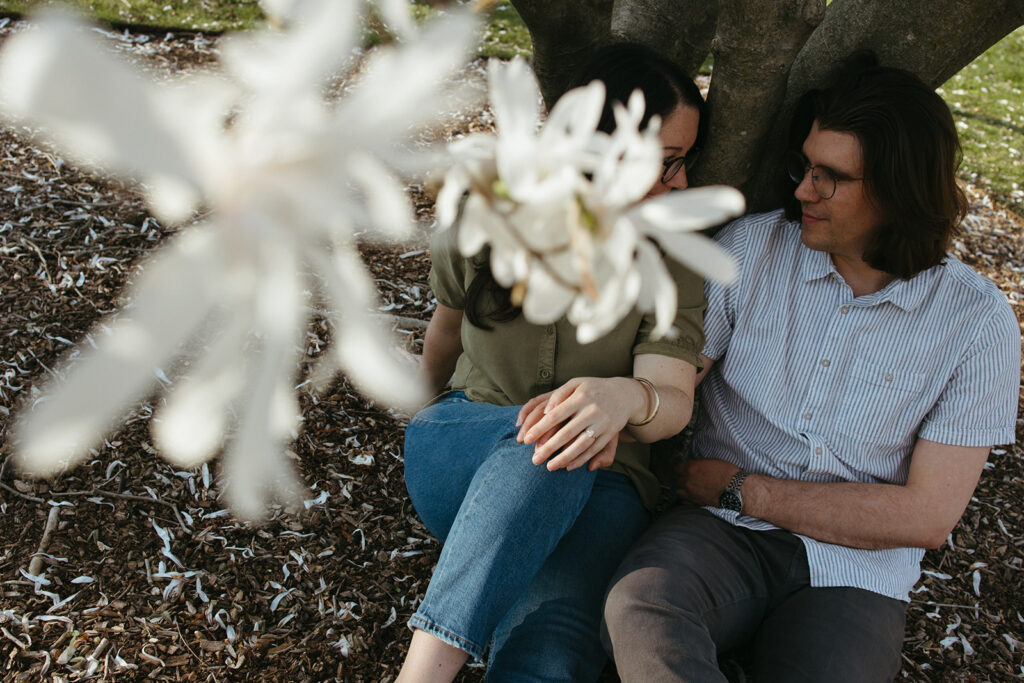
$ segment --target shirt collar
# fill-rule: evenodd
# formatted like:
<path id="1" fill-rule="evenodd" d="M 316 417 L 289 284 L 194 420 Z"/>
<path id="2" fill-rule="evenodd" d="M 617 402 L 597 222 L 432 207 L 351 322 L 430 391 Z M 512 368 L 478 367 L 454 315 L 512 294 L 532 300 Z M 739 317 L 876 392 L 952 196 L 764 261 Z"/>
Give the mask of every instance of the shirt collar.
<path id="1" fill-rule="evenodd" d="M 931 283 L 938 275 L 937 271 L 944 265 L 940 264 L 918 274 L 908 280 L 896 279 L 877 292 L 860 298 L 865 305 L 875 305 L 888 302 L 906 311 L 914 310 L 922 303 L 931 287 Z M 800 243 L 797 247 L 800 251 L 800 272 L 805 283 L 833 277 L 836 282 L 843 282 L 842 277 L 837 271 L 828 252 L 812 250 Z"/>

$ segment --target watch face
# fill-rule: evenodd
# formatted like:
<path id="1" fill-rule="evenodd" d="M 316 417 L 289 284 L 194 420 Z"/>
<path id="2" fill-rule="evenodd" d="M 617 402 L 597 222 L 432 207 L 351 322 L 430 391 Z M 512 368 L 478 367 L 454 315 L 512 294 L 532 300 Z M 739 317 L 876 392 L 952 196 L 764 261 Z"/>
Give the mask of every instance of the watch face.
<path id="1" fill-rule="evenodd" d="M 734 491 L 726 490 L 721 495 L 719 501 L 719 507 L 736 512 L 741 512 L 742 508 L 741 498 Z"/>

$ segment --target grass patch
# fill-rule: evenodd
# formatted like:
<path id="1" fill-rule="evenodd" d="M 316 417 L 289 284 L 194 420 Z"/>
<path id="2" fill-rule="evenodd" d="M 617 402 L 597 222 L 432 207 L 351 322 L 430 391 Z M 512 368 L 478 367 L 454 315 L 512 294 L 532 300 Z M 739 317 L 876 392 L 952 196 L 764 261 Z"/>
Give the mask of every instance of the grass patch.
<path id="1" fill-rule="evenodd" d="M 0 4 L 1 11 L 25 13 L 40 5 L 51 4 L 69 5 L 101 22 L 142 25 L 172 29 L 196 30 L 214 32 L 253 28 L 263 20 L 264 16 L 257 0 L 70 0 L 60 3 L 52 3 L 47 0 L 2 0 Z"/>
<path id="2" fill-rule="evenodd" d="M 507 1 L 499 2 L 489 14 L 483 37 L 478 48 L 478 53 L 483 56 L 510 59 L 515 56 L 530 57 L 532 53 L 532 42 L 527 27 L 518 13 Z"/>
<path id="3" fill-rule="evenodd" d="M 265 18 L 257 0 L 66 0 L 60 4 L 68 5 L 101 22 L 159 27 L 171 30 L 195 30 L 213 32 L 250 29 L 258 27 Z M 508 59 L 516 55 L 529 57 L 531 53 L 531 40 L 527 29 L 518 13 L 506 0 L 502 0 L 490 11 L 478 51 L 481 56 Z M 0 0 L 0 11 L 27 13 L 37 6 L 54 2 L 54 0 Z M 412 4 L 412 14 L 416 20 L 422 22 L 439 13 L 423 0 L 418 0 Z M 372 27 L 367 31 L 366 42 L 375 45 L 381 39 L 378 31 Z M 340 2 L 350 2 L 354 0 L 336 0 Z"/>
<path id="4" fill-rule="evenodd" d="M 1024 214 L 1024 26 L 1011 33 L 938 89 L 953 111 L 964 152 L 964 161 L 961 172 L 965 179 L 987 189 L 993 197 L 1019 214 Z"/>

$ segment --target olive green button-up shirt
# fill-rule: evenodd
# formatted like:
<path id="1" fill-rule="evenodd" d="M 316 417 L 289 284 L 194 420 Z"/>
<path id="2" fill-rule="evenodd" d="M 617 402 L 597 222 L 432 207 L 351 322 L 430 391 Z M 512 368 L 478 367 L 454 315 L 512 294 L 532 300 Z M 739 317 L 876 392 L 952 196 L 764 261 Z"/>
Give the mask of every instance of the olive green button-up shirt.
<path id="1" fill-rule="evenodd" d="M 634 310 L 605 336 L 589 344 L 577 342 L 575 327 L 564 318 L 550 325 L 533 325 L 519 315 L 506 322 L 491 322 L 492 330 L 477 328 L 463 316 L 461 335 L 463 351 L 457 362 L 452 384 L 452 390 L 465 392 L 469 399 L 503 406 L 520 405 L 537 395 L 555 389 L 571 379 L 585 376 L 598 377 L 629 376 L 633 374 L 633 356 L 639 354 L 657 354 L 680 359 L 700 368 L 699 353 L 704 343 L 703 312 L 706 305 L 701 278 L 667 257 L 666 266 L 677 284 L 678 310 L 674 325 L 677 331 L 675 338 L 651 339 L 655 317 Z M 485 255 L 465 259 L 457 251 L 454 229 L 436 232 L 431 243 L 432 265 L 429 282 L 439 303 L 452 309 L 465 310 L 466 291 Z M 634 484 L 645 506 L 652 510 L 659 498 L 659 483 L 649 469 L 649 448 L 647 444 L 619 442 L 612 470 L 626 474 Z M 485 307 L 490 303 L 485 292 L 483 303 Z"/>

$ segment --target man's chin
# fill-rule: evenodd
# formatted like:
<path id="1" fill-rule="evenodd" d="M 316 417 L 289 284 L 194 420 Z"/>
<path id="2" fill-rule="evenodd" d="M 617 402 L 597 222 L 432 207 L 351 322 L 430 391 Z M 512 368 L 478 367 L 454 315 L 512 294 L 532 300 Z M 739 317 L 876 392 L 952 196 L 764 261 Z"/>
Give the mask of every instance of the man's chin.
<path id="1" fill-rule="evenodd" d="M 814 229 L 801 221 L 801 241 L 806 248 L 819 251 L 824 250 L 824 247 L 821 242 L 814 233 Z"/>

